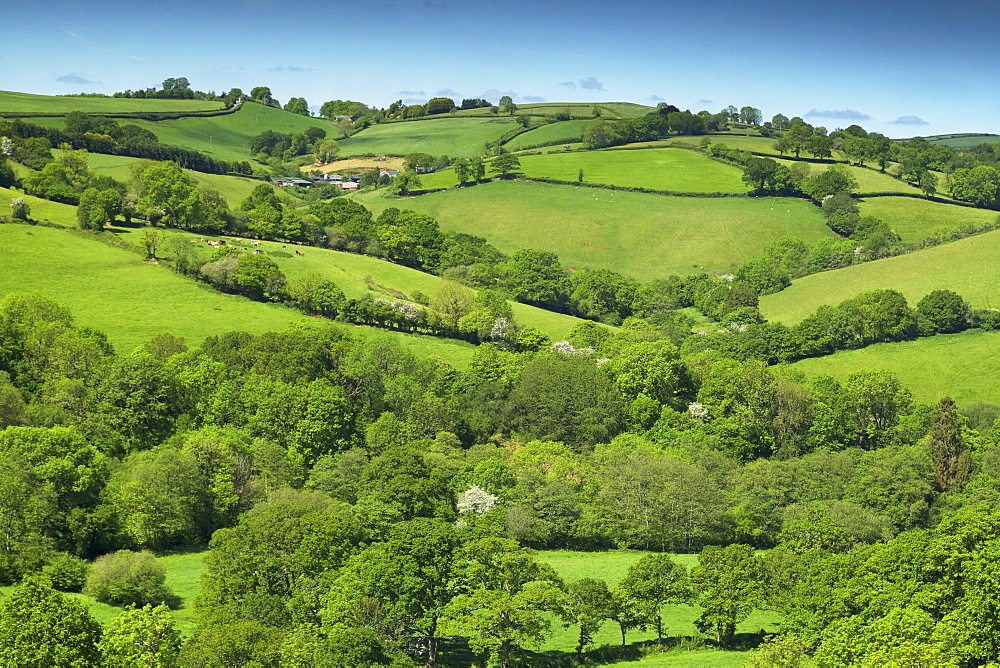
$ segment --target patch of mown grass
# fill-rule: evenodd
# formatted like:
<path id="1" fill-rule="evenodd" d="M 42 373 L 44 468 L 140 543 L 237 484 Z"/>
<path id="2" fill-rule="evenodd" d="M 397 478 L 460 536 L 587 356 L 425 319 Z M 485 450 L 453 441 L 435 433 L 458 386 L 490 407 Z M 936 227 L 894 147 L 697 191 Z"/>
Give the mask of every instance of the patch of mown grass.
<path id="1" fill-rule="evenodd" d="M 913 307 L 927 293 L 937 289 L 954 290 L 975 308 L 1000 308 L 1000 264 L 996 259 L 1000 253 L 1000 231 L 993 231 L 911 253 L 799 278 L 783 291 L 760 298 L 760 309 L 765 318 L 793 325 L 810 315 L 822 304 L 835 305 L 862 292 L 882 288 L 893 289 L 902 293 Z"/>
<path id="2" fill-rule="evenodd" d="M 374 125 L 340 142 L 342 156 L 363 155 L 404 155 L 415 152 L 427 153 L 435 156 L 446 155 L 456 157 L 482 154 L 486 142 L 494 142 L 502 135 L 516 127 L 516 119 L 503 115 L 496 117 L 485 118 L 453 117 L 448 116 L 427 120 L 385 123 Z"/>
<path id="3" fill-rule="evenodd" d="M 892 372 L 910 389 L 917 401 L 932 404 L 945 396 L 950 396 L 960 404 L 983 401 L 1000 404 L 1000 358 L 996 354 L 1000 341 L 1000 332 L 985 331 L 976 329 L 956 334 L 932 336 L 911 341 L 877 344 L 858 350 L 843 351 L 827 356 L 802 360 L 794 363 L 794 367 L 810 375 L 820 374 L 829 375 L 842 380 L 855 371 L 880 369 Z"/>
<path id="4" fill-rule="evenodd" d="M 832 234 L 817 207 L 804 200 L 785 198 L 713 198 L 675 197 L 511 180 L 499 181 L 410 198 L 387 197 L 385 191 L 374 191 L 357 197 L 377 215 L 388 206 L 414 210 L 434 216 L 442 228 L 481 236 L 507 254 L 525 247 L 556 252 L 565 268 L 607 268 L 646 281 L 675 274 L 685 275 L 699 272 L 726 273 L 750 259 L 760 256 L 765 245 L 783 236 L 792 236 L 810 244 Z"/>

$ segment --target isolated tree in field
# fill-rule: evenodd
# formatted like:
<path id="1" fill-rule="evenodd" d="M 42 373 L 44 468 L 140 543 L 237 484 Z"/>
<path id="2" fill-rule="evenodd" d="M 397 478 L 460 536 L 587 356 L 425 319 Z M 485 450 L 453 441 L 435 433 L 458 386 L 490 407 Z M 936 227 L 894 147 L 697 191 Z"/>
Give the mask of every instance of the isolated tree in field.
<path id="1" fill-rule="evenodd" d="M 291 97 L 283 108 L 286 111 L 305 116 L 310 116 L 311 114 L 306 99 L 301 97 Z"/>
<path id="2" fill-rule="evenodd" d="M 334 161 L 340 149 L 340 145 L 336 140 L 330 139 L 323 139 L 317 146 L 314 154 L 317 161 L 321 163 L 328 163 Z"/>
<path id="3" fill-rule="evenodd" d="M 580 628 L 579 637 L 576 649 L 577 655 L 581 655 L 585 648 L 591 644 L 593 638 L 607 620 L 611 619 L 613 602 L 611 593 L 605 581 L 591 578 L 583 578 L 566 586 L 567 601 L 566 605 L 567 615 L 570 620 Z"/>
<path id="4" fill-rule="evenodd" d="M 518 110 L 518 106 L 515 104 L 510 96 L 505 95 L 500 98 L 499 102 L 499 106 L 502 111 L 507 114 L 512 116 Z"/>
<path id="5" fill-rule="evenodd" d="M 399 196 L 407 196 L 415 189 L 420 188 L 422 184 L 419 177 L 415 171 L 404 171 L 396 176 L 393 182 L 392 187 Z"/>
<path id="6" fill-rule="evenodd" d="M 153 228 L 147 227 L 140 232 L 139 243 L 147 258 L 156 259 L 156 253 L 166 239 L 166 235 L 162 232 Z"/>
<path id="7" fill-rule="evenodd" d="M 933 414 L 929 435 L 929 448 L 938 487 L 944 493 L 959 492 L 972 473 L 972 461 L 963 437 L 961 420 L 955 402 L 949 397 L 944 397 L 938 403 Z"/>
<path id="8" fill-rule="evenodd" d="M 275 102 L 272 96 L 270 88 L 265 86 L 259 86 L 253 88 L 251 91 L 251 99 L 266 105 L 271 105 Z"/>
<path id="9" fill-rule="evenodd" d="M 460 186 L 471 180 L 472 176 L 472 171 L 467 158 L 459 157 L 452 162 L 452 167 L 454 170 Z"/>
<path id="10" fill-rule="evenodd" d="M 658 642 L 662 643 L 663 639 L 662 607 L 666 604 L 678 604 L 693 603 L 697 596 L 689 578 L 687 570 L 683 565 L 673 562 L 667 554 L 647 555 L 630 567 L 626 576 L 621 585 L 632 599 L 636 600 L 641 613 L 654 624 L 657 632 Z"/>
<path id="11" fill-rule="evenodd" d="M 749 106 L 743 106 L 739 112 L 739 118 L 742 123 L 754 125 L 759 125 L 762 119 L 762 115 L 760 110 Z"/>
<path id="12" fill-rule="evenodd" d="M 101 634 L 101 626 L 91 616 L 83 604 L 55 591 L 47 581 L 36 576 L 26 579 L 0 602 L 0 666 L 64 666 L 78 668 L 100 665 L 100 657 L 97 647 Z"/>
<path id="13" fill-rule="evenodd" d="M 495 157 L 491 163 L 491 170 L 502 178 L 506 178 L 508 174 L 521 166 L 519 161 L 515 154 L 505 153 Z"/>
<path id="14" fill-rule="evenodd" d="M 700 595 L 699 604 L 705 609 L 694 624 L 701 632 L 714 634 L 716 641 L 722 644 L 735 634 L 736 625 L 748 617 L 750 613 L 764 602 L 767 586 L 767 575 L 763 560 L 748 545 L 735 544 L 703 552 L 699 559 L 699 565 L 692 569 L 691 580 Z"/>
<path id="15" fill-rule="evenodd" d="M 925 170 L 921 175 L 918 181 L 918 186 L 924 194 L 930 196 L 937 192 L 938 179 L 936 175 L 929 170 Z"/>
<path id="16" fill-rule="evenodd" d="M 27 221 L 30 217 L 30 207 L 23 197 L 16 197 L 11 200 L 10 207 L 11 215 L 14 219 Z"/>
<path id="17" fill-rule="evenodd" d="M 126 549 L 99 557 L 95 562 L 84 587 L 84 592 L 102 602 L 117 605 L 159 605 L 164 603 L 171 595 L 165 584 L 166 569 L 150 551 L 133 552 Z"/>

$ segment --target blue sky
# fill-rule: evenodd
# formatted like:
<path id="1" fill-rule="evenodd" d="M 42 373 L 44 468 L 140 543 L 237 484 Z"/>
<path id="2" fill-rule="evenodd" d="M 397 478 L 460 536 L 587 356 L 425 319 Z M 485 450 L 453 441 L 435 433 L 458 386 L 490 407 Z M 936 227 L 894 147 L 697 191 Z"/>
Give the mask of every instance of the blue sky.
<path id="1" fill-rule="evenodd" d="M 344 2 L 287 3 L 259 0 L 128 2 L 6 0 L 0 10 L 5 28 L 0 44 L 0 89 L 45 94 L 113 91 L 160 85 L 164 78 L 186 76 L 195 89 L 220 91 L 266 85 L 282 103 L 292 96 L 303 96 L 314 107 L 329 99 L 356 99 L 382 108 L 397 99 L 423 101 L 434 96 L 498 98 L 505 93 L 522 102 L 627 101 L 653 105 L 664 100 L 683 109 L 716 111 L 728 105 L 759 107 L 767 119 L 778 112 L 833 129 L 854 123 L 896 137 L 954 132 L 1000 132 L 1000 90 L 993 81 L 1000 63 L 996 37 L 1000 28 L 1000 5 L 986 1 L 926 2 L 766 0 L 756 3 L 716 2 L 548 2 L 541 0 L 356 0 Z"/>

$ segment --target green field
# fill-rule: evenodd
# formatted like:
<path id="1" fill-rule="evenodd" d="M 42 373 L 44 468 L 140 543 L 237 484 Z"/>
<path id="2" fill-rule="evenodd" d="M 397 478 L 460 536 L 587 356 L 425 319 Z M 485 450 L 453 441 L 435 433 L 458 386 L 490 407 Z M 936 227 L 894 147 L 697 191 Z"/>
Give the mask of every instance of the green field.
<path id="1" fill-rule="evenodd" d="M 965 148 L 987 143 L 996 143 L 1000 142 L 1000 135 L 992 134 L 961 133 L 957 134 L 934 136 L 925 138 L 931 144 L 947 146 L 953 148 Z"/>
<path id="2" fill-rule="evenodd" d="M 858 189 L 859 193 L 884 192 L 889 193 L 922 194 L 918 188 L 888 174 L 864 167 L 841 165 L 841 167 L 846 168 L 858 183 Z M 830 165 L 822 164 L 810 164 L 810 171 L 812 176 L 816 176 L 830 167 Z M 779 163 L 790 167 L 798 161 L 785 158 L 776 158 Z"/>
<path id="3" fill-rule="evenodd" d="M 88 113 L 175 112 L 216 110 L 223 109 L 224 103 L 220 101 L 117 98 L 103 97 L 51 96 L 5 91 L 0 91 L 0 116 L 7 112 L 26 113 L 67 113 L 73 111 L 82 111 Z"/>
<path id="4" fill-rule="evenodd" d="M 538 561 L 550 564 L 565 582 L 571 582 L 587 577 L 603 579 L 612 587 L 626 575 L 629 567 L 644 556 L 651 553 L 639 551 L 577 552 L 561 550 L 539 552 Z M 704 650 L 696 652 L 675 652 L 647 657 L 640 665 L 740 666 L 746 657 L 745 653 Z M 665 635 L 669 637 L 684 636 L 695 638 L 702 636 L 692 624 L 702 610 L 697 605 L 668 605 L 663 608 Z M 554 624 L 555 633 L 543 646 L 542 650 L 572 652 L 578 639 L 578 627 L 562 628 Z M 755 633 L 762 628 L 775 632 L 778 619 L 772 612 L 756 611 L 736 628 L 738 633 Z M 594 639 L 594 646 L 606 645 L 620 646 L 620 630 L 615 622 L 606 622 Z M 642 631 L 632 630 L 627 637 L 629 644 L 655 640 L 655 631 Z M 689 569 L 698 564 L 698 554 L 673 554 L 671 558 Z"/>
<path id="5" fill-rule="evenodd" d="M 232 161 L 251 160 L 246 145 L 250 139 L 266 130 L 284 133 L 300 132 L 310 127 L 323 128 L 331 139 L 336 136 L 336 128 L 327 120 L 294 114 L 283 110 L 254 103 L 246 102 L 238 111 L 227 115 L 207 117 L 187 117 L 173 120 L 151 121 L 136 119 L 118 119 L 121 123 L 138 125 L 153 132 L 161 143 L 173 145 L 201 152 L 219 160 Z M 63 118 L 36 117 L 24 119 L 47 127 L 64 128 Z"/>
<path id="6" fill-rule="evenodd" d="M 584 120 L 569 120 L 547 124 L 518 135 L 505 146 L 508 150 L 517 151 L 522 147 L 526 147 L 552 141 L 560 141 L 569 139 L 570 144 L 579 142 L 584 126 L 590 121 Z"/>
<path id="7" fill-rule="evenodd" d="M 297 246 L 265 241 L 258 248 L 265 251 L 276 263 L 290 281 L 308 272 L 318 272 L 334 281 L 350 299 L 368 296 L 391 298 L 410 298 L 417 290 L 432 298 L 440 286 L 441 279 L 434 275 L 369 256 L 312 247 Z M 578 318 L 545 310 L 519 303 L 511 303 L 515 320 L 522 325 L 533 327 L 545 332 L 554 340 L 562 340 L 574 326 L 581 322 Z M 192 240 L 199 236 L 171 230 L 171 233 Z M 384 292 L 369 289 L 369 283 L 385 288 Z M 303 248 L 304 255 L 295 255 L 293 251 Z"/>
<path id="8" fill-rule="evenodd" d="M 913 307 L 924 295 L 936 289 L 949 289 L 958 293 L 975 308 L 1000 308 L 1000 241 L 1000 231 L 994 231 L 908 254 L 812 275 L 795 280 L 790 287 L 778 293 L 761 297 L 760 309 L 765 318 L 792 325 L 813 313 L 820 304 L 835 305 L 862 292 L 879 288 L 889 288 L 901 292 Z"/>
<path id="9" fill-rule="evenodd" d="M 809 375 L 818 374 L 831 375 L 842 380 L 851 373 L 862 370 L 881 369 L 890 371 L 899 377 L 902 383 L 911 390 L 917 401 L 932 404 L 944 396 L 950 396 L 960 404 L 980 401 L 1000 404 L 1000 358 L 996 354 L 1000 341 L 1000 332 L 989 332 L 976 329 L 956 334 L 932 336 L 911 341 L 875 344 L 859 350 L 843 351 L 827 356 L 802 360 L 793 366 Z"/>
<path id="10" fill-rule="evenodd" d="M 245 331 L 255 334 L 285 329 L 293 323 L 314 322 L 307 315 L 279 305 L 254 302 L 239 296 L 223 294 L 206 285 L 181 276 L 164 267 L 147 264 L 138 255 L 107 246 L 101 242 L 56 229 L 18 225 L 0 225 L 0 256 L 3 260 L 3 270 L 0 274 L 0 295 L 12 292 L 39 292 L 69 307 L 77 323 L 106 332 L 118 352 L 126 352 L 162 333 L 169 333 L 185 338 L 189 345 L 198 346 L 206 336 L 233 331 Z M 387 332 L 419 356 L 436 355 L 461 368 L 465 366 L 475 348 L 466 342 L 429 336 Z M 384 331 L 345 325 L 353 332 L 368 335 Z"/>
<path id="11" fill-rule="evenodd" d="M 573 119 L 583 119 L 588 120 L 594 117 L 593 111 L 595 107 L 601 109 L 601 117 L 608 119 L 620 119 L 637 118 L 654 111 L 654 107 L 632 103 L 621 102 L 593 103 L 533 103 L 517 104 L 517 115 L 528 114 L 533 116 L 552 117 L 563 112 L 568 112 Z M 469 110 L 460 110 L 455 113 L 459 116 L 493 116 L 489 107 Z"/>
<path id="12" fill-rule="evenodd" d="M 739 194 L 747 192 L 748 188 L 742 179 L 742 169 L 721 163 L 694 151 L 667 148 L 658 149 L 589 151 L 546 155 L 530 155 L 520 157 L 521 171 L 528 178 L 549 178 L 575 182 L 582 168 L 585 182 L 626 187 L 637 187 L 678 192 Z"/>
<path id="13" fill-rule="evenodd" d="M 248 197 L 250 193 L 262 181 L 251 179 L 225 175 L 211 174 L 189 170 L 184 171 L 199 184 L 212 187 L 219 191 L 231 207 L 235 207 L 244 199 Z M 141 161 L 141 159 L 114 155 L 91 153 L 88 157 L 88 166 L 98 174 L 110 176 L 120 181 L 128 183 L 131 177 L 129 166 Z"/>
<path id="14" fill-rule="evenodd" d="M 482 154 L 485 142 L 495 142 L 500 136 L 516 127 L 516 120 L 508 116 L 485 118 L 476 118 L 443 116 L 432 120 L 397 122 L 374 125 L 340 142 L 342 156 L 371 155 L 404 155 L 415 152 L 427 153 L 435 156 L 446 155 L 453 157 Z"/>
<path id="15" fill-rule="evenodd" d="M 998 215 L 995 211 L 942 203 L 917 198 L 884 196 L 865 199 L 859 204 L 862 216 L 873 216 L 884 221 L 905 241 L 915 242 L 925 238 L 935 231 L 944 228 L 956 228 L 971 224 L 980 224 L 995 221 Z"/>
<path id="16" fill-rule="evenodd" d="M 50 223 L 67 227 L 78 227 L 77 207 L 69 205 L 42 199 L 27 195 L 22 192 L 0 187 L 0 216 L 9 216 L 11 212 L 10 203 L 16 197 L 23 197 L 30 209 L 30 218 L 35 221 Z"/>
<path id="17" fill-rule="evenodd" d="M 248 140 L 266 130 L 284 133 L 301 132 L 310 127 L 318 127 L 327 131 L 328 137 L 333 138 L 336 132 L 330 121 L 295 114 L 276 108 L 248 102 L 235 113 L 222 116 L 203 118 L 185 118 L 161 121 L 134 121 L 134 123 L 152 131 L 158 138 L 160 142 L 199 151 L 217 159 L 229 161 L 250 160 L 246 145 Z"/>
<path id="18" fill-rule="evenodd" d="M 486 184 L 402 199 L 386 196 L 384 191 L 365 193 L 358 198 L 376 214 L 388 207 L 411 209 L 434 216 L 443 228 L 482 236 L 506 254 L 525 247 L 556 252 L 565 268 L 607 268 L 644 281 L 670 275 L 696 273 L 703 267 L 710 273 L 725 273 L 748 260 L 759 256 L 764 246 L 782 236 L 794 236 L 809 244 L 832 234 L 817 207 L 803 200 L 783 198 L 707 198 L 673 197 L 520 181 L 496 181 Z"/>

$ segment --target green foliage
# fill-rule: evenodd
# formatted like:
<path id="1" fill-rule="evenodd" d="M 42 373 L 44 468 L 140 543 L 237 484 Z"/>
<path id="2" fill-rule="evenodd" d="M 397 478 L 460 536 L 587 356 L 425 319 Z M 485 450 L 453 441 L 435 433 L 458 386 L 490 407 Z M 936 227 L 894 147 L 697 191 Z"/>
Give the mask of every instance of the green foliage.
<path id="1" fill-rule="evenodd" d="M 746 618 L 753 609 L 764 601 L 767 591 L 767 576 L 763 561 L 746 545 L 734 544 L 726 547 L 703 552 L 698 565 L 691 571 L 691 580 L 700 593 L 699 602 L 705 610 L 695 623 L 700 631 L 713 634 L 717 642 L 722 643 L 730 639 L 735 633 L 736 624 Z"/>
<path id="2" fill-rule="evenodd" d="M 83 668 L 100 664 L 100 656 L 97 645 L 101 635 L 101 627 L 89 614 L 84 605 L 53 590 L 46 580 L 39 578 L 28 578 L 0 603 L 0 663 L 7 665 L 67 666 Z"/>
<path id="3" fill-rule="evenodd" d="M 154 555 L 147 551 L 135 552 L 121 550 L 100 557 L 94 562 L 84 588 L 84 592 L 102 602 L 118 605 L 148 606 L 162 604 L 173 595 L 165 586 L 165 567 L 159 563 Z"/>
<path id="4" fill-rule="evenodd" d="M 140 608 L 130 607 L 114 618 L 105 629 L 99 645 L 103 661 L 101 665 L 111 668 L 126 668 L 137 665 L 147 666 L 151 668 L 168 668 L 177 665 L 181 644 L 181 637 L 175 626 L 169 610 L 165 605 L 152 606 L 148 604 Z"/>

